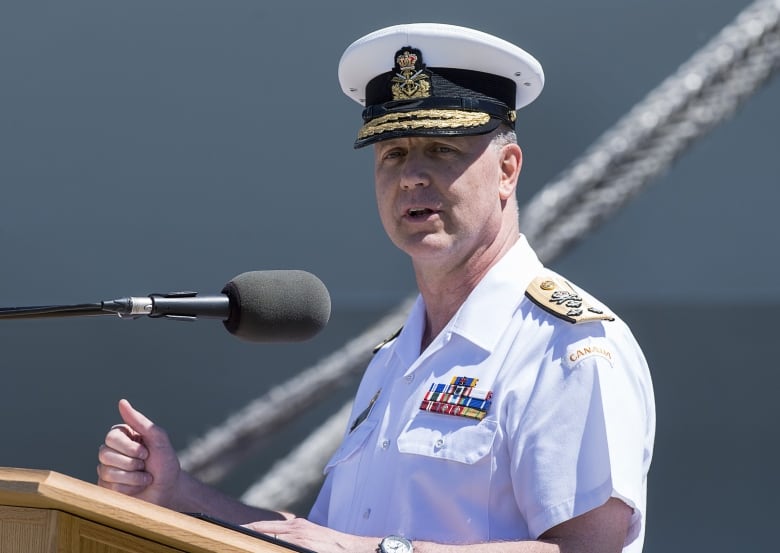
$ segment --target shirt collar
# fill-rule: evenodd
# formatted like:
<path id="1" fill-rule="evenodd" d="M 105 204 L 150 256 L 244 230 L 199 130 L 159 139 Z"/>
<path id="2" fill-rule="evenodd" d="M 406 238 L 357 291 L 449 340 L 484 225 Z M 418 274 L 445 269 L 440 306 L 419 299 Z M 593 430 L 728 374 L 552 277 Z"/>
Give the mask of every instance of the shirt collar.
<path id="1" fill-rule="evenodd" d="M 435 343 L 442 337 L 453 333 L 462 337 L 488 352 L 492 351 L 515 312 L 528 286 L 543 267 L 524 235 L 520 235 L 519 239 L 505 255 L 488 271 L 434 342 Z M 420 343 L 425 321 L 425 305 L 422 297 L 418 296 L 394 348 L 395 352 L 410 366 L 420 355 Z"/>
<path id="2" fill-rule="evenodd" d="M 543 267 L 524 235 L 520 235 L 519 239 L 513 246 L 488 272 L 471 293 L 445 329 L 460 335 L 486 351 L 492 351 L 512 318 L 530 283 Z"/>

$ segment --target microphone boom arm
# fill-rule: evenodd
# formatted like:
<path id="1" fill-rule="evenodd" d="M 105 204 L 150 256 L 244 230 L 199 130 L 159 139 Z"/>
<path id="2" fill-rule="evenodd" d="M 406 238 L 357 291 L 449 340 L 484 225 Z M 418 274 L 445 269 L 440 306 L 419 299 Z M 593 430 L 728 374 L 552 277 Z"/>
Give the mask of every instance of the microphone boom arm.
<path id="1" fill-rule="evenodd" d="M 7 308 L 0 308 L 0 319 L 50 318 L 83 316 L 112 314 L 111 312 L 103 311 L 102 303 L 49 306 L 15 307 Z"/>
<path id="2" fill-rule="evenodd" d="M 69 305 L 14 307 L 0 307 L 0 319 L 56 318 L 99 315 L 116 315 L 122 318 L 136 318 L 142 316 L 153 318 L 166 318 L 176 320 L 194 320 L 200 317 L 227 320 L 230 314 L 230 300 L 226 295 L 198 297 L 196 292 L 177 292 L 168 294 L 153 294 L 141 297 L 128 297 L 94 303 Z"/>

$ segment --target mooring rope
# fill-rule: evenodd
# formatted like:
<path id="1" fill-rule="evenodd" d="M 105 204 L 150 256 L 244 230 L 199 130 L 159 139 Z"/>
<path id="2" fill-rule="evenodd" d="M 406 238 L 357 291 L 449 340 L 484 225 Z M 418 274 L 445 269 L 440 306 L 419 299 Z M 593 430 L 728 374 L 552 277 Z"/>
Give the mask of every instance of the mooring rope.
<path id="1" fill-rule="evenodd" d="M 182 467 L 204 482 L 215 483 L 225 476 L 236 466 L 258 448 L 260 439 L 275 432 L 323 398 L 331 395 L 332 391 L 350 381 L 350 375 L 360 375 L 370 358 L 374 347 L 402 325 L 413 299 L 411 298 L 341 348 L 287 381 L 273 388 L 231 416 L 219 426 L 212 429 L 179 454 Z"/>
<path id="2" fill-rule="evenodd" d="M 329 418 L 289 454 L 275 463 L 264 477 L 248 489 L 241 498 L 246 504 L 275 509 L 288 509 L 318 487 L 322 480 L 322 470 L 330 457 L 344 432 L 353 402 L 348 402 L 336 413 Z"/>
<path id="3" fill-rule="evenodd" d="M 780 2 L 776 0 L 759 0 L 747 7 L 742 13 L 603 135 L 556 180 L 547 185 L 527 203 L 521 214 L 523 231 L 542 259 L 548 262 L 573 245 L 636 195 L 653 179 L 665 171 L 691 144 L 729 116 L 777 71 L 780 61 Z"/>
<path id="4" fill-rule="evenodd" d="M 662 173 L 695 141 L 728 117 L 777 71 L 780 61 L 780 0 L 758 0 L 751 5 L 600 138 L 563 173 L 531 199 L 521 213 L 521 229 L 547 264 L 639 193 L 655 177 Z M 345 377 L 362 373 L 374 345 L 396 330 L 405 319 L 413 298 L 407 298 L 398 308 L 336 352 L 255 401 L 198 440 L 181 453 L 182 466 L 206 482 L 216 482 L 253 451 L 259 439 L 278 429 L 343 382 Z M 247 491 L 244 499 L 254 504 L 286 509 L 318 486 L 323 463 L 339 444 L 345 428 L 349 410 L 345 406 Z M 298 412 L 292 412 L 290 405 L 298 407 Z"/>

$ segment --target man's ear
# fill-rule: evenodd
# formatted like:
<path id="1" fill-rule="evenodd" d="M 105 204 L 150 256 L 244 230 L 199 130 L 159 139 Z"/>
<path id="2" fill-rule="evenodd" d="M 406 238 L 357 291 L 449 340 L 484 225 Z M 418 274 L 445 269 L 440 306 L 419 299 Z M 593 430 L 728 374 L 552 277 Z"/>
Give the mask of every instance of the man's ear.
<path id="1" fill-rule="evenodd" d="M 501 200 L 505 201 L 510 197 L 514 195 L 522 165 L 522 151 L 518 144 L 513 143 L 504 145 L 501 149 L 500 154 L 499 192 Z"/>

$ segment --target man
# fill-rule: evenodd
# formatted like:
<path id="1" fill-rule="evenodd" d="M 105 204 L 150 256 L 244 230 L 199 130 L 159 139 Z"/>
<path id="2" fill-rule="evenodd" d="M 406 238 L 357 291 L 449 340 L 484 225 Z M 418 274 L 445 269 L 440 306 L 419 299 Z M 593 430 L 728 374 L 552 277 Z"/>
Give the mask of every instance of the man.
<path id="1" fill-rule="evenodd" d="M 598 552 L 641 551 L 644 531 L 647 474 L 652 454 L 655 418 L 652 385 L 645 359 L 627 327 L 587 294 L 543 267 L 520 232 L 515 191 L 523 157 L 514 135 L 516 111 L 539 96 L 544 80 L 540 65 L 530 54 L 494 36 L 447 25 L 419 24 L 384 28 L 353 43 L 342 56 L 338 73 L 344 92 L 366 107 L 355 147 L 374 145 L 375 183 L 380 218 L 390 239 L 411 258 L 420 294 L 402 331 L 379 347 L 360 384 L 344 441 L 325 468 L 326 480 L 308 519 L 252 508 L 209 488 L 182 471 L 166 433 L 123 400 L 118 407 L 125 423 L 110 429 L 99 455 L 99 484 L 181 511 L 204 511 L 321 552 Z"/>

